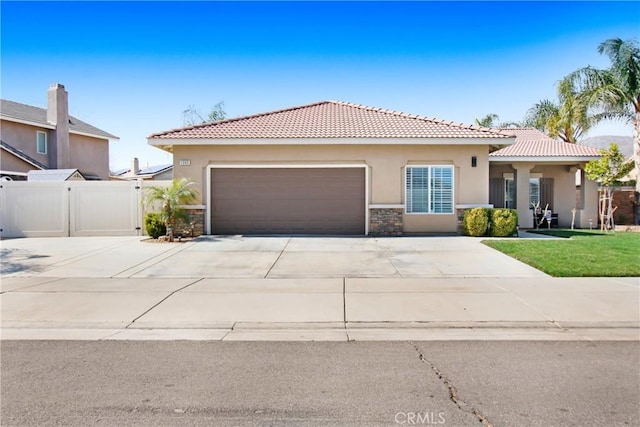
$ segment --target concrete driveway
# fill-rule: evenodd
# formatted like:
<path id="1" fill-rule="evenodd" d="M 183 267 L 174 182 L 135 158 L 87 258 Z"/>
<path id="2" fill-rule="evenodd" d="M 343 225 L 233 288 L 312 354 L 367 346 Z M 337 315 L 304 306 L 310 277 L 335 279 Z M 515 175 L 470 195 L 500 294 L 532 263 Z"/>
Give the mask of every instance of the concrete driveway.
<path id="1" fill-rule="evenodd" d="M 304 340 L 467 339 L 640 339 L 639 278 L 553 278 L 481 244 L 479 240 L 465 237 L 370 238 L 206 237 L 191 242 L 166 244 L 144 242 L 138 237 L 17 239 L 2 241 L 2 272 L 0 285 L 2 316 L 2 339 L 151 339 Z"/>
<path id="2" fill-rule="evenodd" d="M 194 241 L 186 243 L 147 243 L 136 237 L 47 238 L 16 239 L 2 241 L 2 277 L 40 277 L 197 278 L 337 278 L 354 277 L 387 278 L 418 277 L 544 277 L 543 273 L 481 244 L 479 239 L 464 237 L 342 238 L 308 237 L 252 237 L 234 236 L 226 237 L 204 236 Z"/>

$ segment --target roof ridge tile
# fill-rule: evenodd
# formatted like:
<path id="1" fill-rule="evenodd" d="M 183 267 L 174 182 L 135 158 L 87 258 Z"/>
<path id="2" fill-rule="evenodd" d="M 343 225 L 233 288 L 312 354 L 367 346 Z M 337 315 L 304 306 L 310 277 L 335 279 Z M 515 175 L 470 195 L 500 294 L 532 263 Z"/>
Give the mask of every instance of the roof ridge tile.
<path id="1" fill-rule="evenodd" d="M 469 125 L 408 113 L 334 100 L 318 102 L 212 122 L 151 134 L 148 139 L 164 138 L 213 139 L 256 138 L 465 138 L 513 138 L 513 136 L 494 129 L 482 129 Z M 246 124 L 239 124 L 245 120 Z"/>

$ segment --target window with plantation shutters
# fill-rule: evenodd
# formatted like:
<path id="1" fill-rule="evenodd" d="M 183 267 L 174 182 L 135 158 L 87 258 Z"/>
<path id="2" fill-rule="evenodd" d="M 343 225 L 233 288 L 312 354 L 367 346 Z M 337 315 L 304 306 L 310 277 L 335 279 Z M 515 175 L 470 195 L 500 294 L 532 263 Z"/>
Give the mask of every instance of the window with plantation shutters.
<path id="1" fill-rule="evenodd" d="M 405 170 L 405 209 L 406 213 L 417 213 L 450 214 L 454 212 L 454 171 L 453 166 L 407 166 Z"/>

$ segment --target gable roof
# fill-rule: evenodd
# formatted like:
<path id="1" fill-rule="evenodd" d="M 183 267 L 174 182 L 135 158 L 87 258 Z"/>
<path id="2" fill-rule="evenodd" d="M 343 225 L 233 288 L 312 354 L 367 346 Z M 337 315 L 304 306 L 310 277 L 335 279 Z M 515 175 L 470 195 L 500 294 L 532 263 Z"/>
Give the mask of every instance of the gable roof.
<path id="1" fill-rule="evenodd" d="M 432 118 L 337 101 L 324 101 L 316 103 L 258 114 L 197 125 L 153 134 L 148 137 L 149 141 L 166 139 L 174 140 L 189 139 L 227 140 L 240 139 L 253 139 L 364 138 L 421 138 L 440 139 L 445 138 L 502 139 L 506 145 L 510 143 L 511 134 L 500 130 L 456 123 Z M 163 144 L 158 140 L 157 145 Z"/>
<path id="2" fill-rule="evenodd" d="M 51 169 L 49 170 L 32 170 L 27 173 L 28 181 L 65 181 L 73 175 L 73 174 L 78 173 L 84 178 L 83 174 L 76 169 Z"/>
<path id="3" fill-rule="evenodd" d="M 601 157 L 599 150 L 581 145 L 566 142 L 552 138 L 534 128 L 502 128 L 503 131 L 511 133 L 516 136 L 516 140 L 515 144 L 508 146 L 494 152 L 490 153 L 489 158 L 495 161 L 538 159 L 545 158 L 550 158 L 560 160 L 565 158 L 569 158 L 579 160 L 592 160 Z"/>
<path id="4" fill-rule="evenodd" d="M 0 99 L 0 118 L 12 121 L 25 122 L 36 125 L 41 125 L 46 128 L 53 128 L 53 125 L 47 121 L 47 109 L 28 105 L 8 100 Z M 83 134 L 103 139 L 108 139 L 117 140 L 119 138 L 107 132 L 97 128 L 87 123 L 72 116 L 69 116 L 69 129 L 70 133 Z"/>

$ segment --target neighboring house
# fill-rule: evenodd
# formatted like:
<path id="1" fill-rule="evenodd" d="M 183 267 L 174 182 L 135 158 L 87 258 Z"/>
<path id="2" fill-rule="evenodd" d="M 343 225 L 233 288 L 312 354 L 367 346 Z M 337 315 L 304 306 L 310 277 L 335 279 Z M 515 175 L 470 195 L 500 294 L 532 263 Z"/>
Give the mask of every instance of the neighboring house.
<path id="1" fill-rule="evenodd" d="M 63 85 L 54 83 L 48 90 L 48 103 L 46 109 L 6 100 L 0 100 L 0 150 L 2 155 L 0 159 L 0 174 L 15 179 L 24 179 L 29 170 L 70 169 L 78 169 L 86 180 L 109 180 L 109 141 L 118 139 L 117 137 L 80 120 L 68 114 L 68 95 Z"/>
<path id="2" fill-rule="evenodd" d="M 134 180 L 138 179 L 147 180 L 172 180 L 173 176 L 173 165 L 171 164 L 161 165 L 149 167 L 140 170 L 138 158 L 134 158 L 132 162 L 132 168 L 128 169 L 122 169 L 111 173 L 110 178 L 112 180 Z"/>
<path id="3" fill-rule="evenodd" d="M 201 195 L 201 205 L 192 206 L 192 212 L 204 221 L 204 232 L 211 234 L 347 234 L 397 235 L 416 233 L 456 233 L 464 208 L 489 205 L 490 153 L 514 144 L 517 140 L 512 131 L 485 128 L 336 101 L 327 101 L 282 110 L 182 128 L 154 134 L 147 137 L 150 144 L 174 154 L 174 176 L 193 178 Z"/>
<path id="4" fill-rule="evenodd" d="M 533 226 L 533 204 L 537 203 L 541 211 L 548 207 L 557 217 L 558 226 L 570 227 L 572 219 L 572 209 L 576 208 L 575 227 L 589 228 L 589 219 L 596 225 L 598 221 L 598 203 L 597 184 L 584 176 L 583 167 L 586 162 L 600 158 L 599 150 L 591 147 L 568 143 L 551 138 L 534 128 L 504 128 L 500 130 L 516 135 L 516 143 L 491 153 L 489 157 L 490 182 L 489 203 L 497 207 L 518 209 L 519 221 L 521 228 L 529 228 Z M 580 185 L 576 196 L 576 180 Z"/>
<path id="5" fill-rule="evenodd" d="M 27 181 L 86 181 L 85 177 L 76 169 L 54 169 L 50 170 L 32 170 L 28 172 L 27 177 Z"/>

